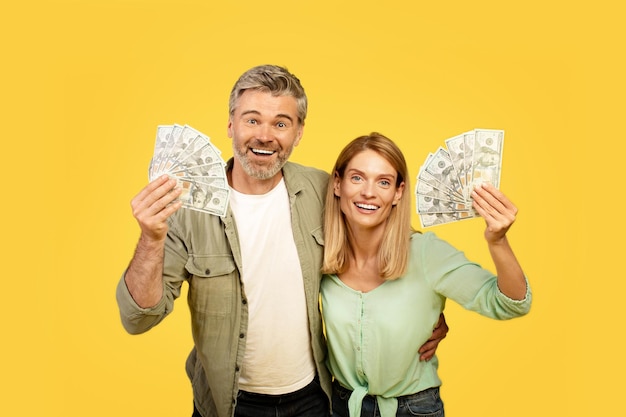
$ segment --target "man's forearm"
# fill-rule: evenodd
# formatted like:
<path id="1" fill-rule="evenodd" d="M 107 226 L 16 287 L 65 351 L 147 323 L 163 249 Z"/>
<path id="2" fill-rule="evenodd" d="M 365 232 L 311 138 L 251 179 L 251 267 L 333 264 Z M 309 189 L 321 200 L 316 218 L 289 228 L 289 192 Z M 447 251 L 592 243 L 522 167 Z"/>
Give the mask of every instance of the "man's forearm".
<path id="1" fill-rule="evenodd" d="M 164 245 L 164 241 L 155 241 L 147 239 L 142 235 L 139 240 L 133 257 L 125 274 L 125 282 L 130 293 L 133 298 L 138 305 L 143 308 L 147 308 L 155 306 L 161 299 L 163 295 L 163 284 L 162 277 L 163 271 Z"/>

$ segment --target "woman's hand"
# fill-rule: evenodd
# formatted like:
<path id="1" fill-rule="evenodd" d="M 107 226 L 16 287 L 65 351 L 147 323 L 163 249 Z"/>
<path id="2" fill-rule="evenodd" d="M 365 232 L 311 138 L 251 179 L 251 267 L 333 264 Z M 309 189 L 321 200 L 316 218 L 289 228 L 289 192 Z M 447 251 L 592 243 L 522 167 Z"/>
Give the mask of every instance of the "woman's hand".
<path id="1" fill-rule="evenodd" d="M 484 183 L 472 190 L 473 205 L 474 209 L 485 219 L 486 224 L 486 228 L 484 236 L 488 243 L 496 244 L 502 241 L 511 226 L 515 221 L 518 209 L 504 194 L 489 183 Z"/>

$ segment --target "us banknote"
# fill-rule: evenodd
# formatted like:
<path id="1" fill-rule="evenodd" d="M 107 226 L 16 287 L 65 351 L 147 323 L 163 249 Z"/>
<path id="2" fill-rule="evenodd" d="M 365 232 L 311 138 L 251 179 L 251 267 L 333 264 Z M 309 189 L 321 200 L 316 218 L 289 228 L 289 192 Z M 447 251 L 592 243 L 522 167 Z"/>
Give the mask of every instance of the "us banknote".
<path id="1" fill-rule="evenodd" d="M 475 129 L 454 136 L 445 140 L 446 147 L 440 147 L 433 153 L 429 153 L 419 170 L 415 189 L 416 197 L 416 207 L 422 227 L 426 227 L 479 217 L 472 205 L 471 190 L 487 181 L 499 189 L 500 183 L 504 137 L 504 131 L 493 129 Z"/>
<path id="2" fill-rule="evenodd" d="M 151 181 L 164 174 L 177 180 L 177 187 L 183 190 L 178 198 L 182 203 L 182 207 L 224 217 L 229 203 L 230 191 L 227 181 L 224 162 L 219 149 L 215 147 L 208 136 L 188 125 L 159 125 L 157 129 L 154 152 L 149 168 L 149 177 Z"/>

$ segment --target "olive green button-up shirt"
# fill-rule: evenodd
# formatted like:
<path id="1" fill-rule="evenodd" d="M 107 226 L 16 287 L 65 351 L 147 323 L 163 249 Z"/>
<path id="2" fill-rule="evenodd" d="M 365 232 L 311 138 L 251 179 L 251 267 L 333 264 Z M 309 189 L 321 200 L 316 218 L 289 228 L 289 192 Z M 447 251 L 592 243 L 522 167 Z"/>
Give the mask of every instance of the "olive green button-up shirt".
<path id="1" fill-rule="evenodd" d="M 117 288 L 117 299 L 123 324 L 126 330 L 133 334 L 143 333 L 156 325 L 172 311 L 184 281 L 189 285 L 188 300 L 191 316 L 194 347 L 187 361 L 187 371 L 192 382 L 195 405 L 204 417 L 229 417 L 234 415 L 241 362 L 244 356 L 248 323 L 248 310 L 245 292 L 241 278 L 242 263 L 236 223 L 230 208 L 224 218 L 182 208 L 170 218 L 166 244 L 163 276 L 164 296 L 156 306 L 142 309 L 133 300 L 122 277 Z M 320 170 L 289 162 L 282 169 L 290 201 L 293 233 L 302 271 L 314 360 L 322 387 L 330 398 L 331 392 L 330 375 L 325 365 L 326 351 L 319 308 L 320 271 L 323 252 L 322 213 L 329 174 Z M 231 158 L 226 169 L 231 169 L 233 163 Z"/>

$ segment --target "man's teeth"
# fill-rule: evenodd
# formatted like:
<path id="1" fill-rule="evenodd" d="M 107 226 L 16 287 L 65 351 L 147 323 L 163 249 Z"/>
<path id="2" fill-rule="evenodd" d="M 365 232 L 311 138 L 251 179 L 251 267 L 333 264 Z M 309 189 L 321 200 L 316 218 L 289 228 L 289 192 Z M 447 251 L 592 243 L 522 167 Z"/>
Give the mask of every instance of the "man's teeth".
<path id="1" fill-rule="evenodd" d="M 274 152 L 275 151 L 260 149 L 254 149 L 253 147 L 252 152 L 256 154 L 272 155 Z"/>
<path id="2" fill-rule="evenodd" d="M 356 203 L 356 206 L 363 209 L 371 210 L 375 210 L 379 208 L 378 206 L 368 204 Z"/>

